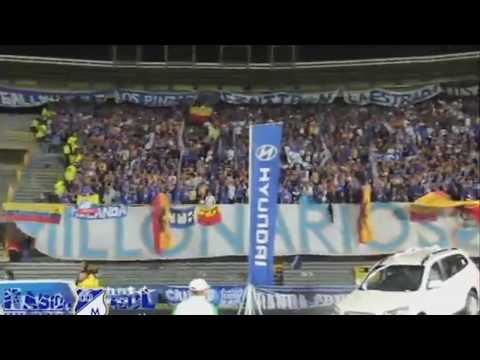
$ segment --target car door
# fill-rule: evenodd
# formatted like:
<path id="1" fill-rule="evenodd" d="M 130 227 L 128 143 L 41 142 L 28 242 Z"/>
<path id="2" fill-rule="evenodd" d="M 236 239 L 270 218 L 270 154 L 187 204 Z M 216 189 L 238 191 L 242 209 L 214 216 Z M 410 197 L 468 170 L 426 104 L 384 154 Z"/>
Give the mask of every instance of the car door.
<path id="1" fill-rule="evenodd" d="M 422 297 L 422 309 L 426 314 L 431 315 L 444 315 L 449 314 L 450 305 L 451 299 L 449 299 L 448 289 L 445 285 L 446 276 L 444 270 L 441 265 L 439 260 L 430 266 L 430 271 L 428 275 L 427 280 L 425 292 Z M 438 288 L 430 288 L 428 284 L 432 281 L 438 281 L 438 280 L 442 281 L 442 286 Z"/>
<path id="2" fill-rule="evenodd" d="M 451 313 L 455 313 L 462 310 L 464 308 L 467 295 L 472 283 L 471 275 L 466 268 L 468 264 L 467 258 L 460 254 L 456 254 L 447 257 L 441 260 L 441 264 L 445 270 L 446 278 L 445 284 L 448 288 L 450 293 L 451 308 L 450 309 Z"/>

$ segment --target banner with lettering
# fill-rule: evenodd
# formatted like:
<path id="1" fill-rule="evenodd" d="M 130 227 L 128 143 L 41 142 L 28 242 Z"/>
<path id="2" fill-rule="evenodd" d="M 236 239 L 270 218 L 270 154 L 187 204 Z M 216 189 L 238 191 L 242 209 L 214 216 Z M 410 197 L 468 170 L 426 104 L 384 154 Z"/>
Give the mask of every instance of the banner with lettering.
<path id="1" fill-rule="evenodd" d="M 74 315 L 76 304 L 78 300 L 74 281 L 52 280 L 16 280 L 14 281 L 0 281 L 0 310 L 5 315 Z"/>
<path id="2" fill-rule="evenodd" d="M 371 105 L 369 104 L 391 107 L 397 107 L 406 106 L 422 102 L 432 98 L 438 95 L 442 92 L 442 86 L 435 84 L 409 91 L 394 91 L 379 89 L 374 89 L 363 91 L 344 91 L 343 93 L 344 101 L 349 104 L 362 105 Z"/>
<path id="3" fill-rule="evenodd" d="M 279 286 L 257 287 L 257 296 L 263 310 L 299 310 L 322 307 L 331 307 L 337 303 L 354 290 L 354 286 L 309 287 Z M 208 293 L 209 301 L 220 308 L 227 309 L 236 309 L 240 306 L 245 289 L 245 286 L 213 286 Z M 190 292 L 187 286 L 164 286 L 159 293 L 159 302 L 171 305 L 176 305 L 189 297 Z"/>
<path id="4" fill-rule="evenodd" d="M 7 87 L 0 87 L 0 107 L 22 108 L 26 108 L 42 106 L 52 102 L 67 101 L 103 102 L 113 97 L 113 91 L 78 91 L 74 92 L 68 91 L 57 91 L 37 90 L 19 89 Z"/>
<path id="5" fill-rule="evenodd" d="M 249 196 L 250 202 L 249 208 L 250 218 L 249 226 L 250 234 L 249 269 L 249 283 L 253 285 L 272 285 L 274 280 L 274 246 L 278 208 L 277 198 L 278 194 L 280 171 L 281 164 L 280 159 L 280 149 L 283 129 L 281 124 L 265 124 L 250 127 L 250 177 L 249 186 L 250 192 Z"/>
<path id="6" fill-rule="evenodd" d="M 248 94 L 225 92 L 220 93 L 220 100 L 225 103 L 236 105 L 290 105 L 313 104 L 331 104 L 336 98 L 338 94 L 338 90 L 333 90 L 335 91 L 316 93 L 299 93 L 279 92 L 259 94 Z"/>
<path id="7" fill-rule="evenodd" d="M 249 208 L 247 204 L 221 205 L 222 222 L 207 227 L 193 221 L 191 216 L 172 217 L 171 221 L 174 246 L 160 255 L 155 252 L 152 230 L 152 210 L 151 206 L 129 207 L 127 216 L 122 218 L 93 220 L 87 221 L 70 216 L 63 216 L 59 224 L 52 224 L 18 221 L 17 226 L 25 233 L 35 238 L 35 246 L 41 252 L 53 258 L 76 261 L 80 260 L 129 261 L 143 260 L 204 258 L 224 256 L 247 256 L 249 252 Z M 374 203 L 372 207 L 372 220 L 376 238 L 369 244 L 358 244 L 356 223 L 360 207 L 355 204 L 333 204 L 333 223 L 327 204 L 317 204 L 306 201 L 299 205 L 279 205 L 276 225 L 275 256 L 303 254 L 330 255 L 376 255 L 396 252 L 410 248 L 437 245 L 441 247 L 460 247 L 476 257 L 480 252 L 480 227 L 468 225 L 461 216 L 441 216 L 428 223 L 410 222 L 410 203 Z"/>
<path id="8" fill-rule="evenodd" d="M 122 89 L 116 90 L 116 103 L 129 103 L 149 107 L 170 107 L 182 105 L 191 105 L 196 101 L 198 94 L 194 92 L 155 92 L 141 91 Z"/>
<path id="9" fill-rule="evenodd" d="M 338 98 L 343 98 L 346 103 L 360 105 L 367 105 L 372 104 L 390 107 L 397 107 L 419 103 L 432 98 L 442 93 L 452 96 L 478 96 L 478 84 L 470 86 L 442 84 L 433 84 L 407 91 L 397 91 L 381 89 L 371 89 L 359 91 L 342 90 L 337 89 L 331 91 L 310 93 L 298 92 L 272 92 L 256 94 L 237 93 L 224 91 L 196 92 L 163 92 L 122 89 L 114 89 L 107 91 L 60 91 L 25 89 L 4 86 L 0 86 L 0 107 L 23 108 L 42 106 L 52 102 L 67 101 L 78 101 L 102 103 L 109 99 L 115 99 L 117 103 L 129 103 L 149 107 L 170 107 L 184 105 L 190 106 L 197 101 L 203 104 L 215 105 L 220 102 L 235 105 L 300 105 L 331 104 Z"/>
<path id="10" fill-rule="evenodd" d="M 479 85 L 477 84 L 478 85 L 466 86 L 462 86 L 446 85 L 444 86 L 444 90 L 447 95 L 454 96 L 462 97 L 469 96 L 478 96 L 479 91 Z"/>

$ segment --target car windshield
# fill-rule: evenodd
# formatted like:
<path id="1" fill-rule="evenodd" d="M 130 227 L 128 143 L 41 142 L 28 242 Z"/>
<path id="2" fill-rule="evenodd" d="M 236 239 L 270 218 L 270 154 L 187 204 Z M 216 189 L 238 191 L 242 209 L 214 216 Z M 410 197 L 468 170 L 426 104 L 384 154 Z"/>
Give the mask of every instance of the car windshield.
<path id="1" fill-rule="evenodd" d="M 422 277 L 424 270 L 424 266 L 408 265 L 390 265 L 392 266 L 383 267 L 376 271 L 374 271 L 370 274 L 362 285 L 361 289 L 369 290 L 392 291 L 414 291 L 418 290 L 421 284 Z"/>

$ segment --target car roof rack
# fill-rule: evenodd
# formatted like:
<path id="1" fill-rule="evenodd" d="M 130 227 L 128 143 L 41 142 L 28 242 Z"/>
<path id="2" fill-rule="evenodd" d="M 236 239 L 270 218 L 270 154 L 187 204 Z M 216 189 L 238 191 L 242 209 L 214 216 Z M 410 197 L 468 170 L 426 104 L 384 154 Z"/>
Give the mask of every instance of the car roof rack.
<path id="1" fill-rule="evenodd" d="M 435 251 L 428 255 L 422 260 L 421 265 L 424 265 L 429 259 L 432 255 L 438 254 L 446 251 L 457 250 L 459 249 L 457 248 L 446 248 L 442 249 Z"/>

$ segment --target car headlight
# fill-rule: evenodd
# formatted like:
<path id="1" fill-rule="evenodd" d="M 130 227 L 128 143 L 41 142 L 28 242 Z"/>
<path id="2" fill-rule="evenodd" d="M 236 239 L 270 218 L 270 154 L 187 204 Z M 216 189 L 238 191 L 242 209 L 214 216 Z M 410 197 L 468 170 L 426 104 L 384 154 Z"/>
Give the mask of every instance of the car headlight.
<path id="1" fill-rule="evenodd" d="M 384 312 L 384 315 L 405 315 L 409 314 L 409 307 L 400 307 L 398 308 Z"/>

